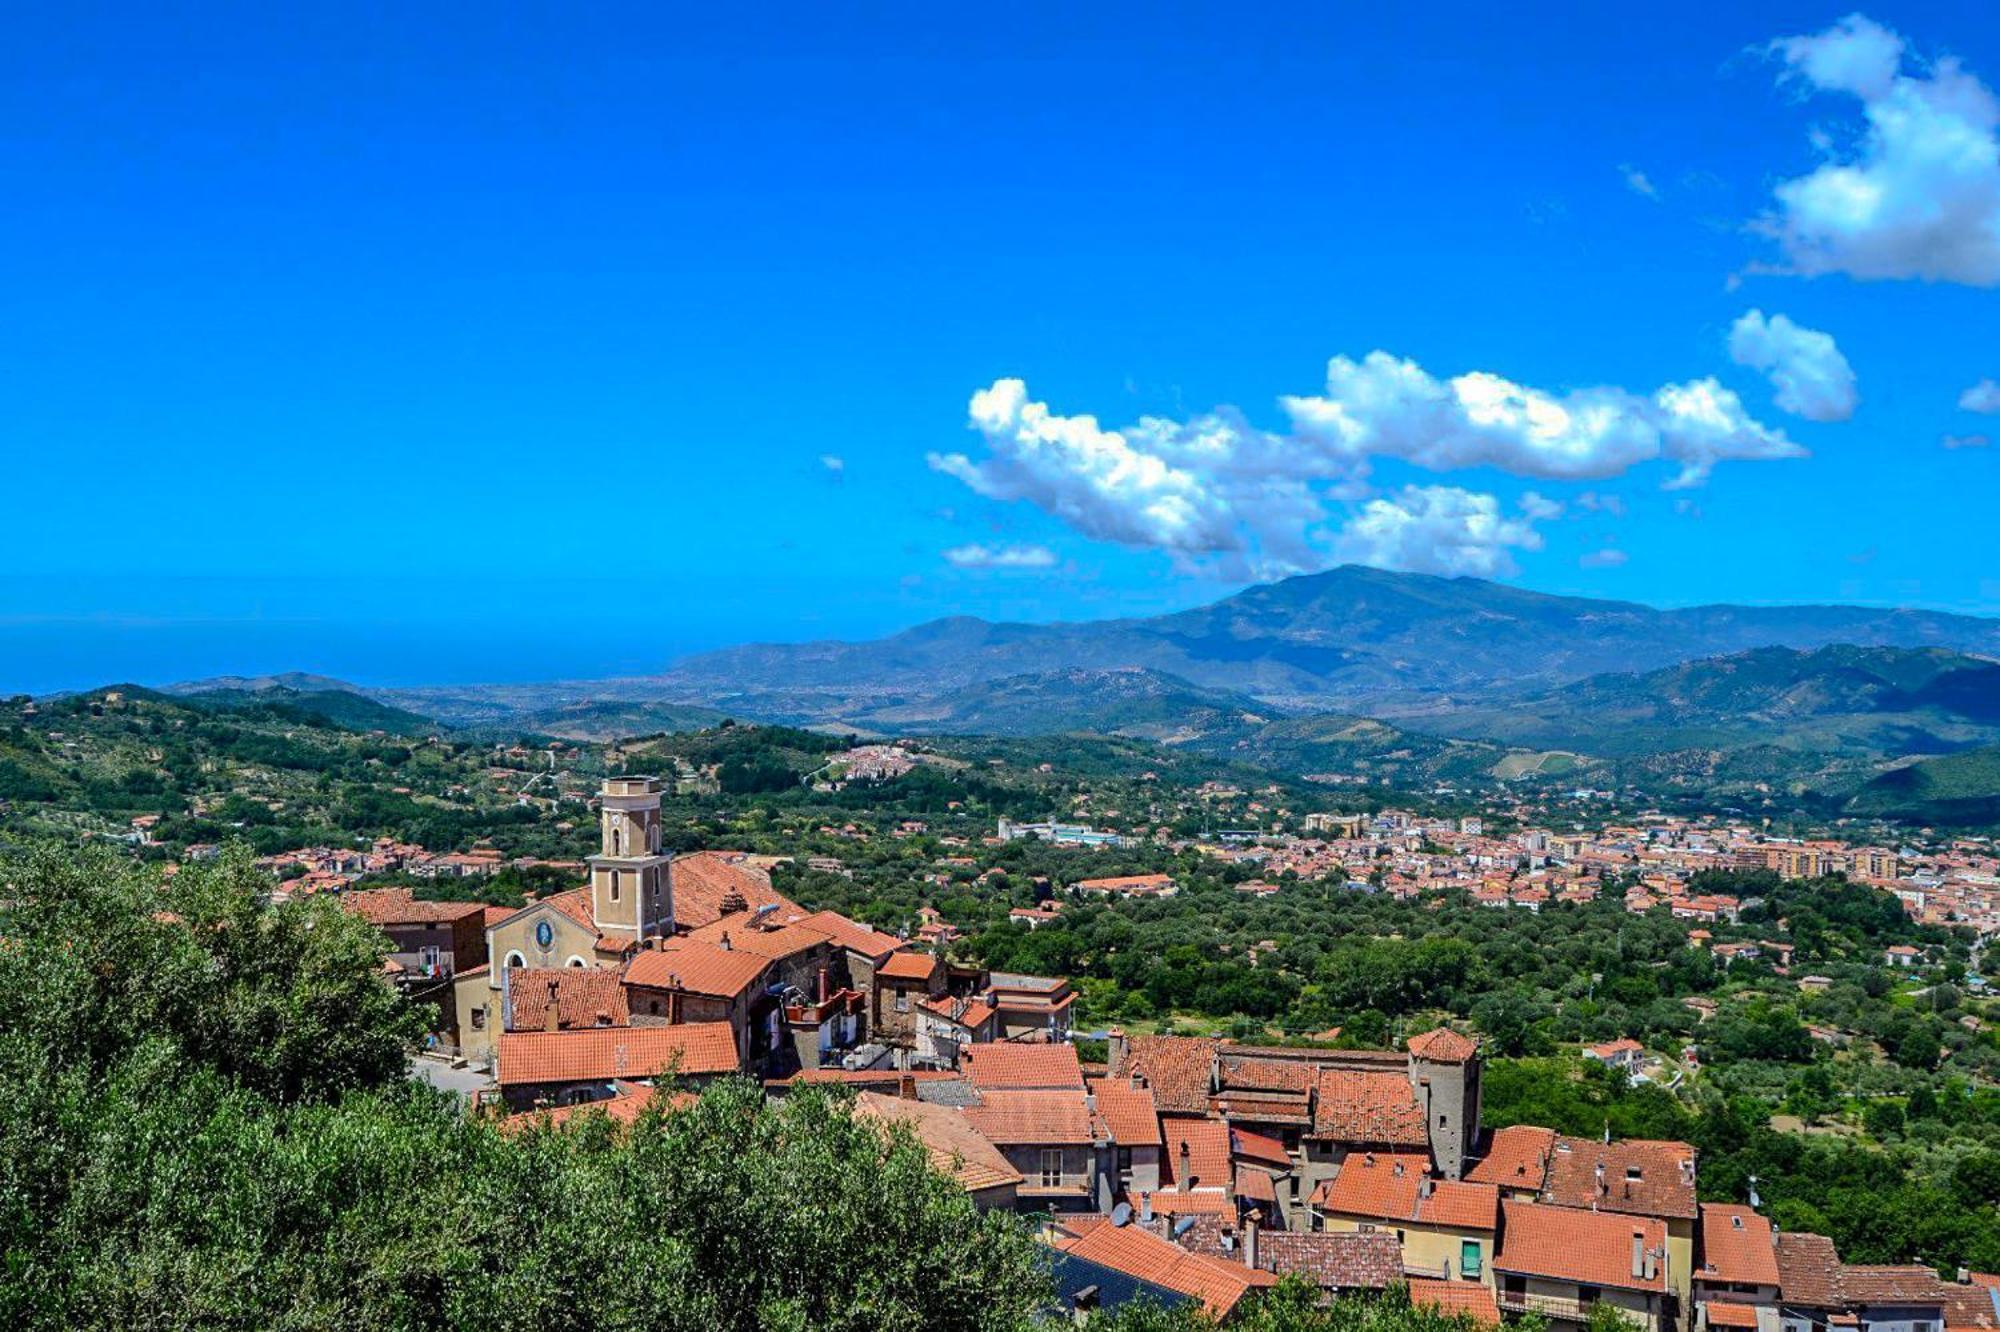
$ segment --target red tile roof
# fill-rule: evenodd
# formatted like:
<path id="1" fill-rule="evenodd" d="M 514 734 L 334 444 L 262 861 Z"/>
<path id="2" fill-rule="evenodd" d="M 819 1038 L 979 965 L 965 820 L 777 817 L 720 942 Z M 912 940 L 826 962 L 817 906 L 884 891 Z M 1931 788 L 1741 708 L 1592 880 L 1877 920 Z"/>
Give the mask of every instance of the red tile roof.
<path id="1" fill-rule="evenodd" d="M 485 908 L 477 902 L 419 900 L 410 888 L 390 887 L 381 889 L 351 890 L 339 894 L 339 902 L 343 909 L 378 926 L 449 923 L 475 916 L 483 917 Z"/>
<path id="2" fill-rule="evenodd" d="M 1209 1112 L 1211 1084 L 1220 1043 L 1208 1038 L 1161 1036 L 1131 1036 L 1124 1068 L 1114 1068 L 1113 1073 L 1130 1073 L 1143 1079 L 1152 1091 L 1161 1112 L 1205 1115 Z"/>
<path id="3" fill-rule="evenodd" d="M 837 946 L 878 961 L 902 947 L 902 940 L 849 919 L 833 911 L 826 910 L 801 916 L 795 923 L 829 936 Z"/>
<path id="4" fill-rule="evenodd" d="M 1339 1215 L 1391 1220 L 1458 1229 L 1494 1230 L 1498 1222 L 1499 1191 L 1490 1185 L 1429 1179 L 1424 1173 L 1428 1157 L 1350 1153 L 1337 1175 L 1315 1192 L 1314 1203 L 1325 1211 Z"/>
<path id="5" fill-rule="evenodd" d="M 1178 1246 L 1134 1226 L 1097 1225 L 1076 1238 L 1058 1237 L 1052 1241 L 1055 1248 L 1156 1285 L 1200 1300 L 1216 1318 L 1226 1317 L 1250 1289 L 1259 1284 L 1254 1273 L 1239 1264 L 1186 1252 Z"/>
<path id="6" fill-rule="evenodd" d="M 1259 1238 L 1259 1266 L 1279 1274 L 1297 1273 L 1327 1290 L 1381 1290 L 1404 1279 L 1401 1244 L 1392 1233 L 1317 1233 L 1267 1230 Z"/>
<path id="7" fill-rule="evenodd" d="M 1170 1117 L 1163 1121 L 1164 1147 L 1160 1175 L 1163 1184 L 1171 1184 L 1183 1189 L 1212 1187 L 1227 1191 L 1233 1178 L 1228 1125 L 1217 1120 Z"/>
<path id="8" fill-rule="evenodd" d="M 828 945 L 831 938 L 824 932 L 780 919 L 782 912 L 772 912 L 760 918 L 754 910 L 728 914 L 686 935 L 691 940 L 753 953 L 776 961 Z"/>
<path id="9" fill-rule="evenodd" d="M 1533 1126 L 1517 1125 L 1498 1129 L 1492 1133 L 1485 1157 L 1463 1176 L 1469 1181 L 1496 1185 L 1501 1188 L 1540 1191 L 1546 1179 L 1548 1161 L 1557 1137 L 1553 1130 Z"/>
<path id="10" fill-rule="evenodd" d="M 1445 1314 L 1466 1314 L 1478 1325 L 1497 1328 L 1502 1320 L 1493 1290 L 1482 1283 L 1470 1281 L 1450 1281 L 1413 1277 L 1408 1280 L 1409 1297 L 1412 1306 L 1434 1308 Z"/>
<path id="11" fill-rule="evenodd" d="M 505 973 L 509 1008 L 506 1029 L 510 1031 L 545 1031 L 547 1005 L 551 985 L 555 986 L 559 1027 L 565 1029 L 629 1025 L 629 1010 L 618 972 L 607 969 L 567 967 L 542 969 L 512 968 Z"/>
<path id="12" fill-rule="evenodd" d="M 1095 1099 L 1096 1111 L 1108 1137 L 1120 1147 L 1158 1145 L 1163 1141 L 1157 1109 L 1151 1091 L 1123 1078 L 1102 1078 L 1088 1081 L 1088 1089 Z"/>
<path id="13" fill-rule="evenodd" d="M 983 1092 L 999 1090 L 1085 1090 L 1085 1085 L 1075 1048 L 1065 1043 L 1033 1044 L 987 1043 L 974 1045 L 965 1049 L 964 1058 L 973 1084 Z"/>
<path id="14" fill-rule="evenodd" d="M 1834 1242 L 1827 1236 L 1807 1232 L 1784 1232 L 1776 1235 L 1775 1244 L 1781 1296 L 1784 1302 L 1824 1309 L 1836 1308 L 1841 1302 L 1838 1280 L 1841 1265 Z"/>
<path id="15" fill-rule="evenodd" d="M 1094 1141 L 1088 1107 L 1082 1092 L 1056 1091 L 1004 1091 L 983 1093 L 981 1104 L 963 1109 L 966 1122 L 997 1146 L 1068 1145 L 1089 1145 Z"/>
<path id="16" fill-rule="evenodd" d="M 1708 1326 L 1722 1328 L 1755 1328 L 1757 1324 L 1757 1309 L 1751 1305 L 1729 1301 L 1711 1300 L 1705 1306 Z"/>
<path id="17" fill-rule="evenodd" d="M 1633 1139 L 1606 1144 L 1593 1139 L 1559 1136 L 1551 1155 L 1543 1200 L 1563 1206 L 1690 1220 L 1697 1216 L 1693 1147 L 1681 1142 Z"/>
<path id="18" fill-rule="evenodd" d="M 571 1105 L 530 1110 L 511 1115 L 499 1124 L 503 1132 L 516 1133 L 535 1125 L 563 1126 L 590 1114 L 603 1114 L 616 1123 L 627 1125 L 633 1124 L 660 1093 L 651 1085 L 619 1083 L 612 1098 Z M 661 1104 L 670 1111 L 685 1108 L 696 1103 L 699 1098 L 690 1092 L 673 1092 Z"/>
<path id="19" fill-rule="evenodd" d="M 1021 1183 L 1022 1178 L 1001 1153 L 954 1108 L 872 1092 L 861 1092 L 856 1096 L 855 1113 L 884 1123 L 906 1124 L 929 1154 L 934 1166 L 971 1192 Z"/>
<path id="20" fill-rule="evenodd" d="M 1401 1073 L 1352 1071 L 1343 1069 L 1323 1069 L 1319 1078 L 1313 1135 L 1344 1142 L 1427 1146 L 1429 1140 L 1422 1110 L 1407 1076 Z"/>
<path id="21" fill-rule="evenodd" d="M 712 924 L 726 914 L 725 905 L 738 911 L 776 904 L 787 914 L 804 915 L 803 910 L 771 888 L 768 875 L 736 860 L 731 853 L 709 851 L 678 856 L 671 862 L 670 873 L 676 929 L 690 931 Z M 740 906 L 731 898 L 741 898 Z"/>
<path id="22" fill-rule="evenodd" d="M 1511 1201 L 1502 1204 L 1503 1225 L 1500 1249 L 1493 1262 L 1496 1270 L 1584 1284 L 1654 1292 L 1665 1291 L 1666 1226 L 1659 1219 L 1618 1215 L 1607 1212 Z M 1656 1250 L 1651 1278 L 1633 1275 L 1632 1251 L 1636 1237 L 1643 1250 Z"/>
<path id="23" fill-rule="evenodd" d="M 876 968 L 875 974 L 878 979 L 928 981 L 943 967 L 943 960 L 934 954 L 910 950 L 895 952 Z"/>
<path id="24" fill-rule="evenodd" d="M 1407 1043 L 1408 1052 L 1421 1059 L 1436 1063 L 1458 1063 L 1470 1060 L 1477 1054 L 1476 1044 L 1469 1038 L 1449 1028 L 1439 1027 L 1410 1039 Z"/>
<path id="25" fill-rule="evenodd" d="M 718 1022 L 655 1027 L 614 1027 L 554 1033 L 534 1032 L 502 1033 L 498 1041 L 499 1084 L 504 1087 L 538 1084 L 660 1077 L 669 1075 L 700 1076 L 734 1072 L 738 1067 L 738 1056 L 730 1024 Z"/>
<path id="26" fill-rule="evenodd" d="M 1699 1209 L 1703 1265 L 1696 1275 L 1706 1280 L 1778 1287 L 1780 1279 L 1771 1221 L 1745 1206 L 1703 1203 Z"/>
<path id="27" fill-rule="evenodd" d="M 667 940 L 661 948 L 640 951 L 626 969 L 625 980 L 632 985 L 666 990 L 679 989 L 699 995 L 732 998 L 757 985 L 773 966 L 770 958 L 757 953 L 689 939 Z"/>

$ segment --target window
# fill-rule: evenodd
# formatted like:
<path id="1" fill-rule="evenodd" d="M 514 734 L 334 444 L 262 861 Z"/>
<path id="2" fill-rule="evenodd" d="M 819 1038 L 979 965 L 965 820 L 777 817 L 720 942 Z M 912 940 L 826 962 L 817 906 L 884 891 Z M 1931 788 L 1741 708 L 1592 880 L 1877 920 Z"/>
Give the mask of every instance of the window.
<path id="1" fill-rule="evenodd" d="M 567 960 L 565 965 L 574 968 L 585 968 L 588 964 L 586 960 L 580 956 L 572 955 Z"/>
<path id="2" fill-rule="evenodd" d="M 612 839 L 612 855 L 617 856 L 623 854 L 623 829 L 614 825 L 611 831 Z"/>
<path id="3" fill-rule="evenodd" d="M 472 1030 L 481 1031 L 486 1029 L 487 1012 L 485 1006 L 476 1006 L 470 1010 L 470 1025 Z"/>
<path id="4" fill-rule="evenodd" d="M 611 870 L 609 874 L 609 900 L 615 903 L 620 900 L 621 892 L 620 875 L 618 870 Z"/>
<path id="5" fill-rule="evenodd" d="M 1595 1307 L 1600 1297 L 1600 1288 L 1593 1285 L 1579 1285 L 1578 1290 L 1578 1303 L 1586 1308 Z"/>
<path id="6" fill-rule="evenodd" d="M 1059 1188 L 1063 1182 L 1063 1152 L 1059 1149 L 1042 1149 L 1040 1156 L 1040 1176 L 1042 1188 Z"/>
<path id="7" fill-rule="evenodd" d="M 896 1012 L 909 1012 L 909 998 L 908 991 L 900 986 L 895 989 L 893 1007 Z"/>
<path id="8" fill-rule="evenodd" d="M 516 950 L 508 952 L 504 965 L 508 968 L 519 968 L 525 966 L 525 957 L 520 951 Z"/>
<path id="9" fill-rule="evenodd" d="M 1473 1279 L 1481 1276 L 1483 1267 L 1481 1246 L 1477 1240 L 1465 1240 L 1461 1242 L 1460 1276 L 1467 1279 Z"/>
<path id="10" fill-rule="evenodd" d="M 1126 1147 L 1118 1147 L 1116 1153 L 1116 1165 L 1118 1180 L 1122 1186 L 1129 1186 L 1133 1166 L 1131 1149 Z"/>

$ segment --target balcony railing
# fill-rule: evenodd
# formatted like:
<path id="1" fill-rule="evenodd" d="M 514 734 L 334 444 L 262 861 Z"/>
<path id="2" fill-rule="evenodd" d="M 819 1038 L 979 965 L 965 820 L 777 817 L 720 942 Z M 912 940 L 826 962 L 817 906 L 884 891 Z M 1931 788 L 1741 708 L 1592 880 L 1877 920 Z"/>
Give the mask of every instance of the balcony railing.
<path id="1" fill-rule="evenodd" d="M 1535 1313 L 1546 1317 L 1586 1323 L 1598 1301 L 1585 1301 L 1575 1297 L 1522 1292 L 1509 1292 L 1503 1288 L 1497 1295 L 1497 1302 L 1503 1313 Z M 1646 1326 L 1653 1326 L 1652 1319 L 1647 1319 Z"/>

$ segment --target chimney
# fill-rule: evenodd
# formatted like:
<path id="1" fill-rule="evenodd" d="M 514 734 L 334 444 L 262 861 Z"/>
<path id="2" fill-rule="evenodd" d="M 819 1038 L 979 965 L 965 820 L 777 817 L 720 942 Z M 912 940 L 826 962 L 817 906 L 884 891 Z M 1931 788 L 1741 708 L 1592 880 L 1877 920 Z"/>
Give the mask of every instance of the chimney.
<path id="1" fill-rule="evenodd" d="M 1184 1137 L 1179 1145 L 1176 1183 L 1184 1191 L 1192 1186 L 1190 1175 L 1190 1149 L 1188 1141 Z"/>
<path id="2" fill-rule="evenodd" d="M 720 935 L 719 946 L 725 951 L 729 951 L 733 948 L 729 932 L 725 931 Z"/>
<path id="3" fill-rule="evenodd" d="M 829 975 L 827 966 L 820 966 L 817 973 L 817 1002 L 822 1005 L 826 1003 L 829 995 Z"/>
<path id="4" fill-rule="evenodd" d="M 559 991 L 559 983 L 551 979 L 547 984 L 547 998 L 545 1003 L 544 1030 L 551 1033 L 560 1031 L 560 1018 L 558 997 Z"/>
<path id="5" fill-rule="evenodd" d="M 1140 1195 L 1140 1220 L 1143 1225 L 1150 1226 L 1154 1218 L 1151 1191 L 1142 1191 Z"/>
<path id="6" fill-rule="evenodd" d="M 1123 1027 L 1115 1026 L 1108 1031 L 1108 1069 L 1111 1076 L 1116 1077 L 1124 1074 L 1129 1056 L 1129 1043 Z"/>
<path id="7" fill-rule="evenodd" d="M 1246 1267 L 1255 1270 L 1259 1268 L 1259 1222 L 1260 1210 L 1252 1207 L 1245 1220 L 1244 1258 Z"/>
<path id="8" fill-rule="evenodd" d="M 1598 1196 L 1607 1196 L 1606 1174 L 1604 1164 L 1600 1161 L 1595 1167 L 1595 1191 Z"/>
<path id="9" fill-rule="evenodd" d="M 911 1072 L 904 1072 L 899 1079 L 899 1095 L 902 1100 L 914 1101 L 918 1099 L 916 1080 Z"/>
<path id="10" fill-rule="evenodd" d="M 1642 1231 L 1633 1231 L 1631 1261 L 1631 1276 L 1637 1279 L 1644 1279 L 1646 1275 L 1646 1264 L 1644 1236 Z"/>

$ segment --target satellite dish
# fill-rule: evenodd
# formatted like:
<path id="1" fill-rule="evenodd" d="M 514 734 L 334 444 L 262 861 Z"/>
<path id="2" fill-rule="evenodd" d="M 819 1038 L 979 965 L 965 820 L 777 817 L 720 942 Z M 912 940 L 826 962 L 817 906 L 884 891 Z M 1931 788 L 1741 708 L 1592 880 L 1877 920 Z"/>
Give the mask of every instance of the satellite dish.
<path id="1" fill-rule="evenodd" d="M 1131 1215 L 1131 1207 L 1129 1203 L 1121 1202 L 1114 1207 L 1110 1217 L 1111 1223 L 1114 1227 L 1123 1226 L 1129 1223 Z"/>
<path id="2" fill-rule="evenodd" d="M 1173 1227 L 1173 1236 L 1177 1240 L 1188 1232 L 1196 1223 L 1197 1218 L 1193 1216 L 1187 1216 L 1176 1222 Z"/>

